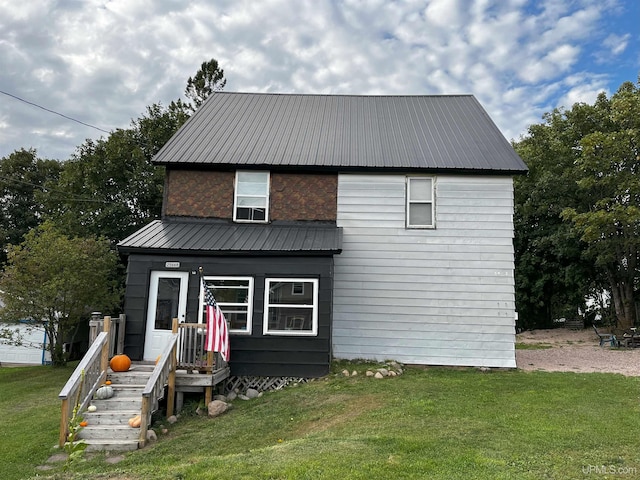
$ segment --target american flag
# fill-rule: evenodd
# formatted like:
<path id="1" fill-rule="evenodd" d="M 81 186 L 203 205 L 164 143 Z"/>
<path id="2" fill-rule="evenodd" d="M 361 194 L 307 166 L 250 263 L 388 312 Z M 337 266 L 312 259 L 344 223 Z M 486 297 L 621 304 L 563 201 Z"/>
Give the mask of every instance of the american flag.
<path id="1" fill-rule="evenodd" d="M 229 339 L 227 323 L 223 313 L 220 309 L 212 293 L 206 284 L 204 278 L 201 276 L 204 294 L 206 313 L 206 325 L 207 323 L 205 350 L 210 351 L 219 352 L 225 361 L 229 361 L 230 356 Z"/>

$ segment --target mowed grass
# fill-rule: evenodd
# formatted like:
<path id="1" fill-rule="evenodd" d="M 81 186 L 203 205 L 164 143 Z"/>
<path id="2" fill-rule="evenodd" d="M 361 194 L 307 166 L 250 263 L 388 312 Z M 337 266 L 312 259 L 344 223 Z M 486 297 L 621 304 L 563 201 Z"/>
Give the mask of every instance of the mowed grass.
<path id="1" fill-rule="evenodd" d="M 34 467 L 43 463 L 51 454 L 51 448 L 58 442 L 61 406 L 58 395 L 62 387 L 73 371 L 73 367 L 58 368 L 41 366 L 37 367 L 0 367 L 0 479 L 7 480 L 27 478 L 35 473 Z"/>
<path id="2" fill-rule="evenodd" d="M 55 398 L 64 380 L 45 367 L 23 371 L 35 389 L 21 386 L 18 377 L 0 368 L 0 399 L 3 411 L 3 446 L 0 456 L 0 478 L 84 479 L 88 478 L 143 479 L 382 479 L 395 478 L 466 479 L 582 479 L 604 471 L 619 478 L 640 478 L 640 408 L 639 403 L 640 379 L 608 374 L 555 373 L 436 368 L 408 368 L 402 376 L 378 380 L 364 376 L 365 365 L 340 363 L 335 369 L 359 370 L 359 376 L 347 378 L 337 374 L 306 384 L 270 393 L 251 401 L 236 400 L 230 412 L 214 419 L 185 414 L 159 441 L 141 450 L 125 454 L 125 460 L 113 465 L 107 463 L 103 454 L 91 455 L 64 473 L 60 464 L 52 471 L 34 470 L 49 455 L 56 440 L 59 405 Z M 6 435 L 19 430 L 21 440 L 5 443 Z M 5 388 L 16 391 L 6 396 Z"/>

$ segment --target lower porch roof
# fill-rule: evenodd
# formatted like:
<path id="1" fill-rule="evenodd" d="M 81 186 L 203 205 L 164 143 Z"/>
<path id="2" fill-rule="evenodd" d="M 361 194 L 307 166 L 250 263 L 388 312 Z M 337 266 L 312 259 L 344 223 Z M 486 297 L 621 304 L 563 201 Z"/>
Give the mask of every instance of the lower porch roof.
<path id="1" fill-rule="evenodd" d="M 161 220 L 156 219 L 117 244 L 118 250 L 122 253 L 145 253 L 156 254 L 161 253 L 219 255 L 328 255 L 339 254 L 342 250 L 342 228 L 330 223 L 320 223 L 304 222 L 260 224 L 244 223 L 233 223 L 228 221 L 211 219 L 181 219 L 165 218 Z"/>

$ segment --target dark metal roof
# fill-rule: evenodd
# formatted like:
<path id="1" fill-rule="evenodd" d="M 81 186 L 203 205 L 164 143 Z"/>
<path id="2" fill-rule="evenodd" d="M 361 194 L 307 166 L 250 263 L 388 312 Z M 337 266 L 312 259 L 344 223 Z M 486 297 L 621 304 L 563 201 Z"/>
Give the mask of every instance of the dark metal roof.
<path id="1" fill-rule="evenodd" d="M 340 253 L 342 246 L 342 229 L 331 224 L 245 224 L 231 223 L 213 220 L 181 220 L 166 219 L 154 221 L 118 243 L 118 250 L 124 253 L 170 253 L 215 255 L 250 254 L 261 255 L 286 254 L 313 254 L 326 255 Z"/>
<path id="2" fill-rule="evenodd" d="M 264 94 L 219 92 L 212 95 L 158 153 L 153 161 L 165 165 L 223 165 L 301 168 L 318 167 L 337 170 L 354 169 L 414 169 L 472 171 L 504 173 L 520 173 L 528 169 L 473 95 L 430 96 L 363 96 L 341 95 Z"/>

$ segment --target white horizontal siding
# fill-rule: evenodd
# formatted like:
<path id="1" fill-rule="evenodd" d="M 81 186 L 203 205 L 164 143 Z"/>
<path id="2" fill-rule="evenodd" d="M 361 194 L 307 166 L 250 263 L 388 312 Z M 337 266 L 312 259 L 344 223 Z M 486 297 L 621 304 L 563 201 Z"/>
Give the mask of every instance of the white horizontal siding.
<path id="1" fill-rule="evenodd" d="M 436 176 L 436 229 L 405 229 L 405 175 L 378 175 L 340 174 L 338 185 L 338 226 L 343 227 L 343 252 L 335 257 L 333 325 L 333 354 L 338 358 L 394 359 L 405 363 L 470 366 L 515 367 L 514 332 L 515 307 L 513 269 L 513 202 L 512 179 L 503 177 Z"/>

